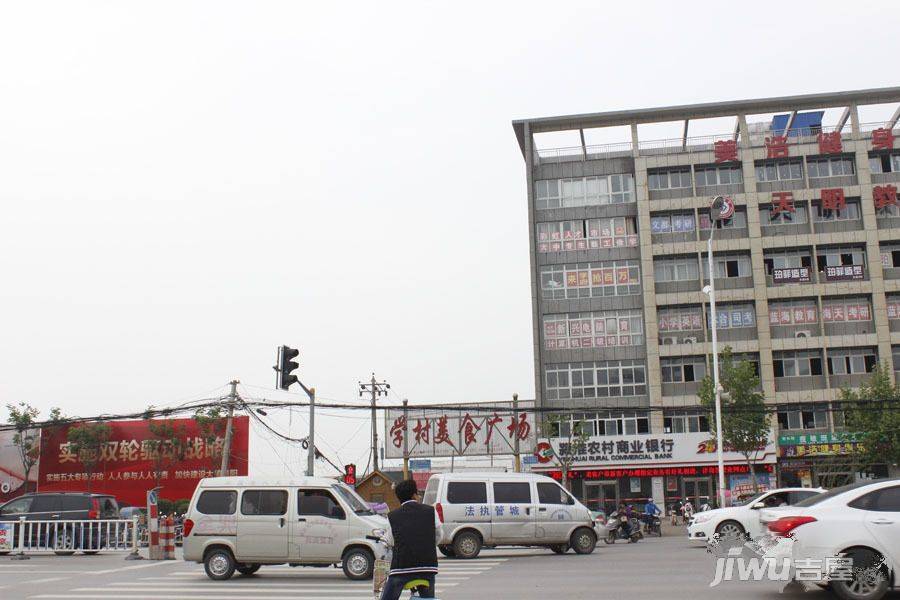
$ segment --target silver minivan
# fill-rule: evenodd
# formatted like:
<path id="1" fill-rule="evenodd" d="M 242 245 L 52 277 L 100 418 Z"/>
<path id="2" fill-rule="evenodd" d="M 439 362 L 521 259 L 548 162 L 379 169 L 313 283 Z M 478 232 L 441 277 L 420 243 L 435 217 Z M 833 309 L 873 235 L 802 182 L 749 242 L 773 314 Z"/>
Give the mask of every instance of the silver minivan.
<path id="1" fill-rule="evenodd" d="M 263 565 L 286 564 L 304 566 L 340 565 L 348 578 L 358 580 L 371 578 L 374 569 L 376 544 L 366 536 L 380 536 L 389 525 L 385 518 L 374 513 L 354 490 L 332 479 L 307 477 L 286 481 L 279 481 L 241 477 L 216 477 L 202 479 L 194 493 L 184 523 L 184 560 L 205 564 L 206 575 L 215 580 L 229 579 L 236 571 L 245 575 L 253 574 Z"/>
<path id="2" fill-rule="evenodd" d="M 597 540 L 590 511 L 554 480 L 544 475 L 521 473 L 461 473 L 433 474 L 427 483 L 423 502 L 434 506 L 442 523 L 439 550 L 447 557 L 476 558 L 484 546 L 543 546 L 563 555 L 569 548 L 580 554 L 593 553 Z"/>

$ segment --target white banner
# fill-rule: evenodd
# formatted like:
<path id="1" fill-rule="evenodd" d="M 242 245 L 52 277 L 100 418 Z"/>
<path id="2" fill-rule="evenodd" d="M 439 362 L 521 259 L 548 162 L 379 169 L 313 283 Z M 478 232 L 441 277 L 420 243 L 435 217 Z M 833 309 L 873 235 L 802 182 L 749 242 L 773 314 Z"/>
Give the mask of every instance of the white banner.
<path id="1" fill-rule="evenodd" d="M 535 444 L 535 428 L 534 413 L 526 410 L 533 407 L 533 401 L 520 401 L 518 414 L 514 414 L 512 403 L 495 403 L 461 404 L 458 408 L 450 409 L 408 408 L 405 421 L 403 409 L 388 410 L 385 420 L 385 458 L 403 458 L 404 438 L 408 446 L 408 455 L 413 458 L 490 455 L 513 455 L 514 441 L 517 436 L 521 454 L 532 454 Z"/>
<path id="2" fill-rule="evenodd" d="M 670 465 L 700 465 L 717 464 L 715 437 L 709 433 L 646 434 L 615 436 L 592 436 L 575 449 L 573 468 L 594 468 L 632 466 Z M 568 438 L 541 439 L 537 444 L 538 470 L 542 467 L 552 468 L 558 465 L 553 455 L 568 455 L 570 442 Z M 755 464 L 775 463 L 776 449 L 773 436 L 770 431 L 768 442 L 756 455 Z M 724 460 L 726 464 L 747 464 L 744 456 L 725 445 Z"/>

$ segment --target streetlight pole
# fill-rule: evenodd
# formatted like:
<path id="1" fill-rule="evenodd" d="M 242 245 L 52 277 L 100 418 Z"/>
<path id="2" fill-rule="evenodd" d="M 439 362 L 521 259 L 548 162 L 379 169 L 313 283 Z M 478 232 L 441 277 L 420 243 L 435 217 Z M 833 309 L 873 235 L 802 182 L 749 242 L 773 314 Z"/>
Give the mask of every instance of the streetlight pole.
<path id="1" fill-rule="evenodd" d="M 724 218 L 730 218 L 734 211 L 733 202 L 729 199 L 719 196 L 714 199 L 710 209 L 710 233 L 708 241 L 708 259 L 709 285 L 703 290 L 708 294 L 710 301 L 710 319 L 712 326 L 713 377 L 715 400 L 716 444 L 718 475 L 719 507 L 725 507 L 725 494 L 726 490 L 724 466 L 722 422 L 721 395 L 717 333 L 717 318 L 715 296 L 713 247 L 714 232 L 717 221 Z"/>

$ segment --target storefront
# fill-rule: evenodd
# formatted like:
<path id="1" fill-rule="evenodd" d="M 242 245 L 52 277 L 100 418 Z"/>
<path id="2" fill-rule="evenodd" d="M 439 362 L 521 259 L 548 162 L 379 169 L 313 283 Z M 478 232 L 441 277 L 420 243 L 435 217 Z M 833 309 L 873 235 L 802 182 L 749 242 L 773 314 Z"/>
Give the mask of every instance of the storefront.
<path id="1" fill-rule="evenodd" d="M 784 486 L 815 487 L 833 488 L 871 477 L 886 477 L 888 473 L 887 465 L 876 465 L 870 469 L 863 469 L 858 454 L 862 446 L 854 433 L 817 433 L 819 434 L 779 435 L 778 450 L 778 459 L 779 485 Z"/>
<path id="2" fill-rule="evenodd" d="M 558 480 L 562 478 L 559 456 L 572 461 L 568 477 L 571 491 L 591 509 L 608 511 L 622 502 L 635 505 L 639 509 L 651 496 L 658 505 L 668 507 L 685 497 L 697 506 L 707 501 L 716 505 L 718 471 L 715 444 L 708 433 L 681 433 L 677 434 L 614 436 L 594 436 L 573 448 L 569 439 L 556 438 L 540 440 L 537 446 L 538 463 L 532 469 L 537 472 L 544 472 Z M 750 478 L 749 468 L 743 455 L 725 448 L 724 459 L 729 495 L 743 493 Z M 763 489 L 771 485 L 776 454 L 772 439 L 756 453 L 753 462 L 758 484 Z"/>

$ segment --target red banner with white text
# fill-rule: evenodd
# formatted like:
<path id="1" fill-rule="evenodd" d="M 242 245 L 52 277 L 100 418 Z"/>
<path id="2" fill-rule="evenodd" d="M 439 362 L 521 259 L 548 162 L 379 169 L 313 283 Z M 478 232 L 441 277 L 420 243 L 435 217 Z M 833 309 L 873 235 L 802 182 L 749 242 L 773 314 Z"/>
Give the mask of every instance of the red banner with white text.
<path id="1" fill-rule="evenodd" d="M 158 479 L 161 487 L 160 497 L 171 500 L 190 499 L 199 479 L 218 475 L 224 443 L 224 426 L 210 436 L 204 436 L 195 420 L 191 418 L 154 421 L 171 425 L 178 443 L 159 443 L 150 429 L 150 421 L 110 421 L 111 436 L 100 448 L 95 467 L 89 477 L 87 467 L 68 442 L 68 426 L 43 432 L 42 451 L 39 467 L 38 491 L 87 491 L 90 477 L 90 492 L 115 495 L 120 504 L 143 506 L 146 501 L 146 491 L 155 487 Z M 228 475 L 248 475 L 249 417 L 234 417 Z"/>

